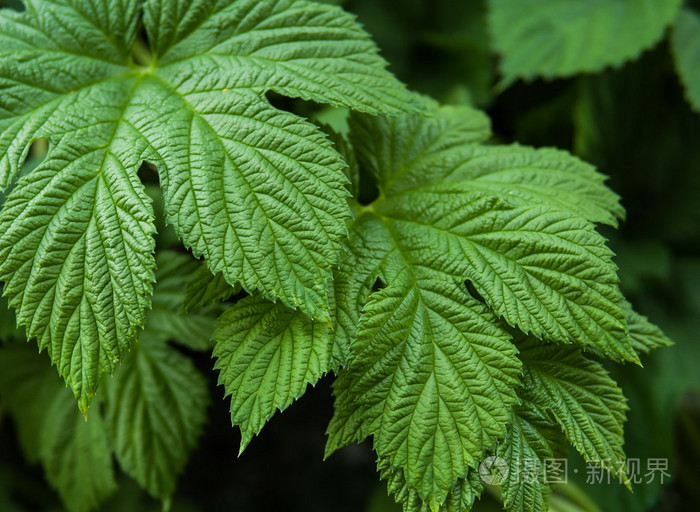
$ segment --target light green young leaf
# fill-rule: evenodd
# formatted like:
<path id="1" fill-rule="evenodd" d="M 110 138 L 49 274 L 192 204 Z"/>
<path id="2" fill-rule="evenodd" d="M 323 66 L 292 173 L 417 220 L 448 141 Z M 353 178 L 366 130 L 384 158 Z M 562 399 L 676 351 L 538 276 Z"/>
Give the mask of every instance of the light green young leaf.
<path id="1" fill-rule="evenodd" d="M 509 470 L 504 480 L 500 482 L 503 492 L 502 498 L 506 508 L 513 512 L 547 512 L 549 508 L 548 504 L 551 491 L 548 481 L 560 478 L 565 475 L 565 467 L 554 468 L 545 466 L 546 462 L 560 461 L 567 456 L 568 448 L 563 435 L 557 424 L 545 414 L 526 402 L 514 410 L 513 418 L 506 438 L 499 447 L 497 453 L 508 465 Z M 547 471 L 553 473 L 548 476 Z"/>
<path id="2" fill-rule="evenodd" d="M 677 70 L 685 87 L 687 98 L 694 109 L 700 113 L 700 14 L 690 9 L 682 9 L 677 17 L 671 32 L 671 46 Z"/>
<path id="3" fill-rule="evenodd" d="M 177 477 L 182 471 L 202 431 L 206 418 L 206 410 L 209 400 L 206 380 L 193 365 L 192 361 L 167 344 L 156 339 L 144 339 L 133 347 L 131 352 L 115 375 L 106 382 L 106 422 L 118 461 L 124 472 L 136 479 L 150 494 L 162 500 L 168 500 L 174 491 Z"/>
<path id="4" fill-rule="evenodd" d="M 628 486 L 629 482 L 625 473 L 625 463 L 623 429 L 627 409 L 626 400 L 621 391 L 602 366 L 597 362 L 587 359 L 576 349 L 547 345 L 532 340 L 519 345 L 520 357 L 523 362 L 523 389 L 520 394 L 523 400 L 542 411 L 551 412 L 570 442 L 586 459 L 606 469 Z"/>
<path id="5" fill-rule="evenodd" d="M 185 298 L 182 307 L 182 313 L 192 312 L 206 308 L 214 304 L 218 304 L 241 292 L 240 284 L 231 286 L 220 273 L 215 275 L 211 273 L 205 265 L 200 265 L 190 278 L 186 285 L 185 292 Z"/>
<path id="6" fill-rule="evenodd" d="M 608 66 L 617 66 L 636 57 L 659 41 L 679 10 L 683 0 L 489 0 L 489 20 L 494 50 L 502 56 L 500 67 L 506 83 L 511 83 L 519 78 L 530 80 L 539 76 L 549 79 L 569 76 L 584 72 L 597 72 Z"/>
<path id="7" fill-rule="evenodd" d="M 196 1 L 122 0 L 101 4 L 88 0 L 27 0 L 24 13 L 0 10 L 0 193 L 15 182 L 32 140 L 47 136 L 51 149 L 46 160 L 15 188 L 0 214 L 0 279 L 20 321 L 49 353 L 85 412 L 102 374 L 112 372 L 134 340 L 148 306 L 153 276 L 153 213 L 136 174 L 144 159 L 158 166 L 169 221 L 196 256 L 204 255 L 213 274 L 221 272 L 226 280 L 303 310 L 313 317 L 327 319 L 327 285 L 338 254 L 348 215 L 343 161 L 319 129 L 303 119 L 273 108 L 263 95 L 270 91 L 377 113 L 419 109 L 412 95 L 388 73 L 367 33 L 342 9 L 304 1 L 200 0 Z M 131 56 L 140 23 L 144 24 L 154 53 L 152 62 L 137 66 Z"/>
<path id="8" fill-rule="evenodd" d="M 49 483 L 58 491 L 68 511 L 73 512 L 86 512 L 97 508 L 103 500 L 116 490 L 112 454 L 108 436 L 100 411 L 94 410 L 87 421 L 75 408 L 73 396 L 64 389 L 59 389 L 50 406 L 44 413 L 45 417 L 40 435 L 41 457 Z"/>
<path id="9" fill-rule="evenodd" d="M 637 353 L 643 354 L 647 354 L 660 347 L 667 347 L 673 345 L 672 341 L 664 335 L 660 328 L 653 324 L 644 316 L 638 313 L 634 310 L 629 302 L 625 302 L 623 309 L 624 309 L 626 316 L 630 339 L 633 346 Z"/>
<path id="10" fill-rule="evenodd" d="M 213 354 L 217 359 L 215 369 L 220 371 L 219 384 L 224 386 L 226 396 L 231 396 L 231 422 L 241 428 L 241 453 L 264 425 L 278 410 L 283 411 L 305 392 L 308 384 L 314 385 L 330 368 L 333 338 L 330 327 L 321 322 L 314 322 L 302 313 L 291 310 L 283 305 L 271 303 L 257 296 L 251 296 L 241 300 L 221 316 L 214 337 L 216 344 Z"/>

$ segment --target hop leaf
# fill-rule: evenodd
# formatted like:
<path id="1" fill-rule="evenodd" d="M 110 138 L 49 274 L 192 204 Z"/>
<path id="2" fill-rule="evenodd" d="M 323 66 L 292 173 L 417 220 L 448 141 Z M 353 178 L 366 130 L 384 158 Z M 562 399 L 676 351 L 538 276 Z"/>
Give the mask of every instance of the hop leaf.
<path id="1" fill-rule="evenodd" d="M 144 159 L 158 166 L 167 217 L 184 243 L 227 281 L 301 309 L 312 317 L 328 319 L 327 286 L 348 218 L 343 160 L 318 128 L 299 117 L 273 108 L 263 95 L 269 91 L 374 113 L 418 109 L 415 99 L 387 71 L 367 33 L 342 9 L 301 0 L 203 0 L 94 2 L 86 0 L 27 0 L 24 13 L 0 10 L 0 193 L 15 183 L 31 142 L 42 136 L 51 141 L 47 160 L 16 185 L 0 214 L 0 280 L 7 281 L 4 292 L 28 332 L 50 356 L 86 411 L 103 373 L 112 373 L 135 339 L 150 301 L 154 268 L 153 211 L 136 173 Z M 151 61 L 136 65 L 132 53 L 145 60 L 136 34 L 143 24 L 153 53 Z"/>

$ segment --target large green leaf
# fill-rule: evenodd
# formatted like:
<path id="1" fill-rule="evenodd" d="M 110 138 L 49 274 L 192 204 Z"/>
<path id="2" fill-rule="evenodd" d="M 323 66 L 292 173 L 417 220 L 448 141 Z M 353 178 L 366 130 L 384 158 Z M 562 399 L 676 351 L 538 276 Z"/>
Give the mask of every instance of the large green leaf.
<path id="1" fill-rule="evenodd" d="M 164 193 L 166 216 L 186 245 L 229 283 L 300 308 L 312 317 L 328 319 L 327 286 L 348 218 L 343 160 L 316 126 L 299 117 L 272 107 L 263 95 L 269 91 L 376 113 L 419 109 L 412 95 L 388 73 L 367 33 L 342 9 L 303 0 L 238 0 L 158 1 L 27 0 L 25 12 L 0 10 L 0 193 L 14 184 L 31 142 L 42 136 L 50 139 L 49 157 L 15 187 L 0 214 L 0 279 L 20 321 L 49 353 L 85 412 L 102 373 L 112 373 L 134 340 L 149 305 L 153 278 L 153 211 L 136 174 L 144 159 L 157 166 Z M 146 29 L 153 55 L 136 38 L 141 25 Z"/>
<path id="2" fill-rule="evenodd" d="M 129 93 L 136 82 L 132 79 L 115 79 L 74 95 L 73 102 L 92 105 L 87 112 L 77 114 L 52 127 L 52 139 L 56 145 L 42 163 L 21 181 L 9 196 L 0 214 L 0 280 L 6 281 L 4 292 L 17 313 L 18 322 L 26 327 L 28 337 L 37 339 L 40 350 L 46 349 L 78 400 L 81 410 L 85 413 L 103 372 L 111 373 L 123 357 L 144 321 L 144 309 L 149 307 L 154 265 L 153 215 L 150 203 L 134 171 L 140 162 L 139 153 L 146 145 L 131 141 L 132 128 L 121 121 L 127 98 L 120 103 L 113 100 Z M 57 110 L 69 116 L 70 110 L 59 106 Z"/>
<path id="3" fill-rule="evenodd" d="M 494 49 L 502 55 L 501 70 L 506 82 L 511 82 L 518 78 L 531 79 L 540 76 L 546 78 L 566 77 L 583 72 L 597 72 L 608 66 L 617 66 L 628 60 L 635 58 L 659 41 L 676 15 L 683 0 L 489 0 L 489 19 Z"/>
<path id="4" fill-rule="evenodd" d="M 498 328 L 495 316 L 468 295 L 466 289 L 409 260 L 396 266 L 397 275 L 386 289 L 373 294 L 364 311 L 357 338 L 352 348 L 349 370 L 340 373 L 336 386 L 336 413 L 329 427 L 328 453 L 341 445 L 373 435 L 376 453 L 404 474 L 408 486 L 415 489 L 422 500 L 434 508 L 442 506 L 458 480 L 466 477 L 470 467 L 475 468 L 485 455 L 505 433 L 511 407 L 516 401 L 514 390 L 520 369 L 515 350 L 506 333 Z"/>
<path id="5" fill-rule="evenodd" d="M 690 9 L 682 9 L 676 20 L 671 33 L 671 45 L 677 70 L 685 87 L 687 99 L 696 111 L 700 112 L 700 14 Z"/>
<path id="6" fill-rule="evenodd" d="M 511 332 L 499 318 L 542 339 L 543 350 L 552 349 L 553 364 L 579 349 L 548 347 L 548 343 L 568 343 L 618 361 L 638 361 L 627 334 L 626 320 L 611 253 L 590 221 L 614 222 L 621 211 L 615 195 L 605 189 L 602 178 L 591 167 L 562 152 L 507 146 L 481 146 L 470 127 L 469 110 L 435 110 L 434 117 L 417 121 L 405 115 L 386 121 L 353 114 L 350 137 L 358 156 L 361 176 L 369 171 L 377 180 L 380 196 L 369 206 L 354 205 L 357 216 L 351 225 L 347 252 L 363 262 L 363 271 L 387 286 L 372 293 L 363 309 L 346 368 L 341 371 L 334 386 L 335 412 L 328 429 L 327 455 L 339 447 L 371 436 L 383 471 L 397 500 L 412 508 L 419 500 L 432 509 L 468 509 L 475 495 L 464 486 L 485 456 L 499 445 L 513 465 L 527 451 L 543 458 L 560 444 L 545 413 L 512 420 L 521 369 Z M 522 487 L 510 481 L 505 497 L 513 511 L 528 505 L 545 508 L 547 487 Z M 588 407 L 586 394 L 569 397 L 571 410 L 563 414 L 572 441 L 591 453 L 590 446 L 576 438 L 576 428 L 589 431 L 588 419 L 573 409 Z M 615 429 L 588 432 L 599 452 L 622 453 Z M 540 397 L 546 395 L 544 379 L 524 386 Z M 625 408 L 621 394 L 607 406 Z M 586 370 L 600 378 L 598 366 Z"/>

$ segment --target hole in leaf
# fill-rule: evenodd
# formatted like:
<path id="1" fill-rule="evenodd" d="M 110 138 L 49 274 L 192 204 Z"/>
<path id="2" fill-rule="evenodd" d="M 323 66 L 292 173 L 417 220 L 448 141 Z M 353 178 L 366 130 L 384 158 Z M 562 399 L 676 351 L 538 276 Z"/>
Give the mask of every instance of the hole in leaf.
<path id="1" fill-rule="evenodd" d="M 8 8 L 18 12 L 24 12 L 25 8 L 24 4 L 19 0 L 5 0 L 2 2 L 0 2 L 0 8 Z"/>
<path id="2" fill-rule="evenodd" d="M 155 166 L 147 162 L 143 162 L 138 172 L 138 176 L 141 182 L 145 185 L 151 185 L 149 184 L 159 185 L 159 177 Z"/>
<path id="3" fill-rule="evenodd" d="M 383 282 L 380 278 L 377 278 L 372 287 L 372 291 L 373 293 L 377 291 L 381 290 L 387 287 L 387 284 Z"/>
<path id="4" fill-rule="evenodd" d="M 465 284 L 467 291 L 471 297 L 480 302 L 485 304 L 485 300 L 481 294 L 478 291 L 471 280 L 467 280 L 466 279 Z"/>
<path id="5" fill-rule="evenodd" d="M 373 179 L 365 169 L 360 165 L 360 185 L 359 196 L 356 198 L 361 205 L 367 206 L 374 202 L 379 196 L 379 190 Z"/>

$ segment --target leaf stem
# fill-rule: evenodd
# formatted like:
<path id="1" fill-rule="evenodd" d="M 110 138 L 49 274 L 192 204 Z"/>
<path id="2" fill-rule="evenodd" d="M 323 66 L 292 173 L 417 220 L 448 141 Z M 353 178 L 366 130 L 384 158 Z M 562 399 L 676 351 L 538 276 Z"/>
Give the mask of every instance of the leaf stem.
<path id="1" fill-rule="evenodd" d="M 145 41 L 141 38 L 137 38 L 134 43 L 131 54 L 133 62 L 138 66 L 147 68 L 153 66 L 153 55 L 149 47 Z"/>

